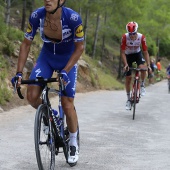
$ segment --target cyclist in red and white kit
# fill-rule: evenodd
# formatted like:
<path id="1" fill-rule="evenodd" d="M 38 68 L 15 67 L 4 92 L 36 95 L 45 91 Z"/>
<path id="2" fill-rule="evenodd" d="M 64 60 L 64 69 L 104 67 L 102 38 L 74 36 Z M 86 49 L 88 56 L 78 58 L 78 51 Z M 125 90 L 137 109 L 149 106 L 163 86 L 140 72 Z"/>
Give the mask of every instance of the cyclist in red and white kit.
<path id="1" fill-rule="evenodd" d="M 150 62 L 149 55 L 146 42 L 146 39 L 144 35 L 138 32 L 137 33 L 138 28 L 138 24 L 137 23 L 132 21 L 133 22 L 129 22 L 126 26 L 127 33 L 126 33 L 122 35 L 121 46 L 121 55 L 124 65 L 124 70 L 128 71 L 126 75 L 126 80 L 125 84 L 127 95 L 126 110 L 130 110 L 130 85 L 132 77 L 131 76 L 131 72 L 128 67 L 132 67 L 132 63 L 135 62 L 136 62 L 138 67 L 141 68 L 146 68 L 146 66 L 144 64 L 146 60 L 147 67 L 151 70 L 150 67 Z M 144 96 L 146 92 L 145 90 L 145 86 L 144 82 L 146 74 L 145 70 L 144 72 L 143 70 L 141 73 L 141 96 Z M 142 55 L 141 47 L 142 46 L 143 53 Z M 143 55 L 144 53 L 144 57 L 143 59 Z"/>

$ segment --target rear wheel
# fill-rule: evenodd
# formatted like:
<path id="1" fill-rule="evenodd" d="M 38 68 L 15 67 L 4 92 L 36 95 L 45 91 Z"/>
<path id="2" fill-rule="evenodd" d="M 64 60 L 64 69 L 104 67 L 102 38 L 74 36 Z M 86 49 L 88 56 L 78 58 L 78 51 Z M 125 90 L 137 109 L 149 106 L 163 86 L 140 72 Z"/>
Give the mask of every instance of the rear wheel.
<path id="1" fill-rule="evenodd" d="M 53 126 L 49 120 L 48 114 L 49 116 L 49 110 L 47 106 L 48 105 L 43 104 L 38 107 L 35 118 L 34 131 L 35 149 L 36 154 L 37 162 L 39 169 L 44 170 L 54 170 L 55 166 L 55 148 L 54 131 Z"/>
<path id="2" fill-rule="evenodd" d="M 64 130 L 65 146 L 64 144 L 63 149 L 63 150 L 66 161 L 66 163 L 68 159 L 68 155 L 69 145 L 68 147 L 69 139 L 69 132 L 67 126 Z"/>

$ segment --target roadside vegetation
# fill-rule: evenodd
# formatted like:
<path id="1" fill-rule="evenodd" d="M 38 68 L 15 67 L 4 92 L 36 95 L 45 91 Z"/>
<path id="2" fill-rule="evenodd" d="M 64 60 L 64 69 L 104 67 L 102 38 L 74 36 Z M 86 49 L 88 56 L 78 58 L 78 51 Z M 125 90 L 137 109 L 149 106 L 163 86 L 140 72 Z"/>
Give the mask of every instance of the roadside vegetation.
<path id="1" fill-rule="evenodd" d="M 119 0 L 121 1 L 113 0 L 79 0 L 79 4 L 76 0 L 67 0 L 66 6 L 70 7 L 79 12 L 82 16 L 86 38 L 85 44 L 86 46 L 85 52 L 83 55 L 83 59 L 89 64 L 92 71 L 90 73 L 90 80 L 93 87 L 97 89 L 119 90 L 124 88 L 121 65 L 119 50 L 121 35 L 126 31 L 125 26 L 129 21 L 134 20 L 139 23 L 139 31 L 145 34 L 147 38 L 147 42 L 150 54 L 156 61 L 158 57 L 161 57 L 161 62 L 163 67 L 162 78 L 165 78 L 165 68 L 168 64 L 170 59 L 170 44 L 169 27 L 170 17 L 169 13 L 170 1 L 166 0 L 162 4 L 162 0 L 153 0 L 149 1 L 145 0 L 140 3 L 135 0 L 129 1 Z M 5 0 L 0 0 L 1 3 L 0 8 L 1 11 L 0 16 L 0 86 L 0 105 L 3 105 L 11 100 L 13 96 L 12 90 L 9 85 L 11 78 L 15 73 L 15 70 L 12 70 L 12 62 L 16 49 L 18 49 L 18 42 L 22 41 L 24 37 L 24 32 L 27 26 L 29 15 L 34 9 L 43 5 L 42 1 L 36 0 L 28 0 L 24 7 L 23 3 L 27 0 L 11 0 L 11 7 L 10 19 L 7 23 L 7 15 Z M 35 39 L 31 48 L 35 61 L 37 57 L 42 44 L 39 34 L 35 38 Z M 131 15 L 126 15 L 125 12 L 129 14 Z M 81 83 L 81 76 L 79 80 Z M 17 59 L 15 55 L 15 60 Z"/>

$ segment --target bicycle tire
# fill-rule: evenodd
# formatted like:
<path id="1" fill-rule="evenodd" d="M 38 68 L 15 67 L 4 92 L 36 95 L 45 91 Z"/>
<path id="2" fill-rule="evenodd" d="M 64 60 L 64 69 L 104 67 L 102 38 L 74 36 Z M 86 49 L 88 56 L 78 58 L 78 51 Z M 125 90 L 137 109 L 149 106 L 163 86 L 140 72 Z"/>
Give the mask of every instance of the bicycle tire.
<path id="1" fill-rule="evenodd" d="M 69 145 L 68 147 L 69 139 L 69 132 L 67 126 L 64 130 L 64 137 L 65 145 L 63 146 L 63 150 L 66 161 L 67 163 L 68 159 L 68 155 Z"/>
<path id="2" fill-rule="evenodd" d="M 134 94 L 133 108 L 133 121 L 135 118 L 135 113 L 136 109 L 137 97 L 138 83 L 137 79 L 136 81 L 135 79 L 134 85 L 133 89 L 134 87 L 133 92 L 134 92 L 133 96 Z"/>
<path id="3" fill-rule="evenodd" d="M 77 138 L 77 142 L 79 150 L 80 152 L 80 134 L 79 125 L 78 123 L 78 127 Z"/>
<path id="4" fill-rule="evenodd" d="M 45 104 L 41 104 L 38 108 L 36 112 L 35 118 L 34 129 L 34 134 L 35 148 L 37 163 L 40 170 L 54 170 L 55 166 L 55 143 L 54 130 L 53 126 L 49 120 L 48 114 L 49 116 L 49 110 L 47 105 Z M 45 127 L 51 127 L 51 130 L 48 128 L 46 133 L 45 135 L 45 131 L 43 128 L 43 124 L 44 122 L 44 127 L 47 126 Z M 44 155 L 40 152 L 44 150 L 45 152 L 45 154 Z M 43 138 L 44 136 L 44 140 L 41 139 L 41 137 Z M 44 119 L 46 119 L 47 122 L 46 123 Z M 42 129 L 42 133 L 41 135 L 41 131 Z M 49 155 L 46 154 L 49 153 Z"/>

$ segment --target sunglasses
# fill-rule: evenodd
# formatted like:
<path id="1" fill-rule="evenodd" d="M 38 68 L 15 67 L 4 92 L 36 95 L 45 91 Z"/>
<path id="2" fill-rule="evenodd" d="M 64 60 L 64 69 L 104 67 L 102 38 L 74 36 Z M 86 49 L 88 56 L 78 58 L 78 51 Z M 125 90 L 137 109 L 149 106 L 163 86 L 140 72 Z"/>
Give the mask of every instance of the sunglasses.
<path id="1" fill-rule="evenodd" d="M 136 35 L 136 32 L 132 33 L 129 33 L 130 37 L 132 35 Z"/>

